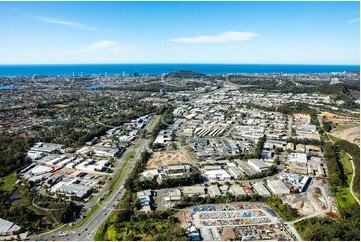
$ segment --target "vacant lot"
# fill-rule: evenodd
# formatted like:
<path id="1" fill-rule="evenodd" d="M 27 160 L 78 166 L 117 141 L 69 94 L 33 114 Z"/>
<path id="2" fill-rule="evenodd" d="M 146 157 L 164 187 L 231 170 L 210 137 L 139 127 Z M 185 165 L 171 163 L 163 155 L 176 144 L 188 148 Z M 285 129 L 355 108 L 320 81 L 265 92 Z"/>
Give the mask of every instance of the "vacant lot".
<path id="1" fill-rule="evenodd" d="M 355 127 L 339 130 L 338 131 L 336 130 L 332 132 L 332 135 L 338 138 L 349 141 L 350 142 L 355 144 L 360 145 L 360 127 L 358 126 L 356 127 Z"/>
<path id="2" fill-rule="evenodd" d="M 188 164 L 188 162 L 184 155 L 180 152 L 154 152 L 151 157 L 148 161 L 147 163 L 146 170 L 156 169 L 157 168 L 161 166 L 165 167 L 168 166 L 173 165 Z"/>

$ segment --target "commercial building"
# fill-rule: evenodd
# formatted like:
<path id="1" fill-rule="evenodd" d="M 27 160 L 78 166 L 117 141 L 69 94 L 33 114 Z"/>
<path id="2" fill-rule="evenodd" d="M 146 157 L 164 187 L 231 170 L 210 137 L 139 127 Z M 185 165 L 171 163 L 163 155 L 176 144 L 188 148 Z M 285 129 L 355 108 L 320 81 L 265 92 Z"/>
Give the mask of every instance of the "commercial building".
<path id="1" fill-rule="evenodd" d="M 249 160 L 248 161 L 248 165 L 254 169 L 255 171 L 260 172 L 266 172 L 268 169 L 268 165 L 267 167 L 266 163 L 261 160 L 257 159 L 251 159 Z"/>
<path id="2" fill-rule="evenodd" d="M 268 180 L 267 182 L 267 186 L 269 187 L 273 194 L 278 195 L 290 194 L 290 190 L 282 181 L 278 180 L 271 180 L 273 181 Z"/>

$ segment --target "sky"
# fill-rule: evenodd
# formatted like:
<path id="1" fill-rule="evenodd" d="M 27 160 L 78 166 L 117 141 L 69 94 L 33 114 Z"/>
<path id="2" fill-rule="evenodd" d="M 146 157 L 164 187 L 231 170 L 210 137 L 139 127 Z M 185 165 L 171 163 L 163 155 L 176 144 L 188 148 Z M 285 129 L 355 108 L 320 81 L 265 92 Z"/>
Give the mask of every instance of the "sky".
<path id="1" fill-rule="evenodd" d="M 360 64 L 360 2 L 355 2 L 0 2 L 0 64 L 60 64 L 91 63 L 245 63 L 268 64 Z"/>

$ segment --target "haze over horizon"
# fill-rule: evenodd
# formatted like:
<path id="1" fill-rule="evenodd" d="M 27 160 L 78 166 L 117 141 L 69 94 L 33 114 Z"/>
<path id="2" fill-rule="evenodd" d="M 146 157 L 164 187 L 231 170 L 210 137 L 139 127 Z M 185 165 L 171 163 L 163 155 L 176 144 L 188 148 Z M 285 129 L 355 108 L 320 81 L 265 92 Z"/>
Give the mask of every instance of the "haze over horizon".
<path id="1" fill-rule="evenodd" d="M 120 64 L 174 63 L 255 64 L 345 64 L 360 65 L 360 2 L 354 2 L 12 2 L 0 2 L 0 29 L 4 34 L 0 40 L 0 64 Z"/>

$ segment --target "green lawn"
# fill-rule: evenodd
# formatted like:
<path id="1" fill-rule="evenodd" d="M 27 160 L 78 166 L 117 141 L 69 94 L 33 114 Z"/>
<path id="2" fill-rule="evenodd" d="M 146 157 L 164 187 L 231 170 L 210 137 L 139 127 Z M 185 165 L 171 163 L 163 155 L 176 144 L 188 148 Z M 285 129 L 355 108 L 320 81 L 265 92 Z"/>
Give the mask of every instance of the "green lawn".
<path id="1" fill-rule="evenodd" d="M 346 153 L 342 152 L 340 152 L 340 161 L 343 167 L 344 171 L 344 173 L 347 177 L 347 185 L 349 186 L 351 182 L 352 178 L 353 170 L 352 165 L 350 159 L 350 158 Z"/>
<path id="2" fill-rule="evenodd" d="M 126 157 L 126 159 L 127 161 L 133 158 L 134 158 L 134 157 L 136 153 L 137 152 L 133 151 L 129 153 L 128 153 Z"/>
<path id="3" fill-rule="evenodd" d="M 0 190 L 9 192 L 13 191 L 14 187 L 14 185 L 17 179 L 16 172 L 13 172 L 8 175 L 4 177 L 0 177 Z"/>
<path id="4" fill-rule="evenodd" d="M 329 134 L 329 138 L 334 142 L 341 141 L 341 139 Z"/>
<path id="5" fill-rule="evenodd" d="M 336 198 L 341 208 L 347 207 L 353 204 L 357 203 L 357 202 L 350 192 L 348 188 L 342 188 L 338 187 L 336 193 Z"/>

